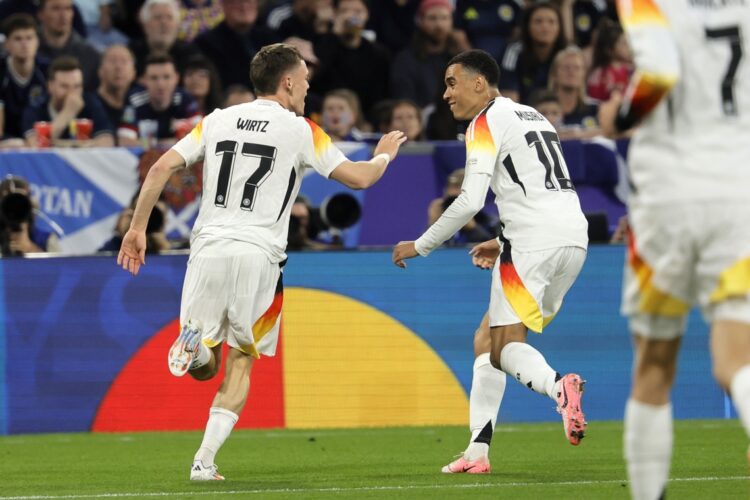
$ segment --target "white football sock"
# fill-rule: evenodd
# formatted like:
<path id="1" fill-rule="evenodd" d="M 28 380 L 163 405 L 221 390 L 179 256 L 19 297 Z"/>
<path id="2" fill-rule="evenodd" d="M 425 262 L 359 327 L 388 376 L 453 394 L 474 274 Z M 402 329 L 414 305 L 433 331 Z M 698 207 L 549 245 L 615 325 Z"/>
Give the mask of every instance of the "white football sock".
<path id="1" fill-rule="evenodd" d="M 472 383 L 469 402 L 471 439 L 470 443 L 464 454 L 466 460 L 475 460 L 488 454 L 490 442 L 495 428 L 498 412 L 506 385 L 506 374 L 491 365 L 489 352 L 478 356 L 474 361 Z"/>
<path id="2" fill-rule="evenodd" d="M 201 461 L 204 467 L 209 467 L 213 465 L 215 457 L 217 453 L 232 430 L 238 419 L 238 415 L 226 409 L 218 407 L 210 407 L 210 413 L 203 440 L 199 449 L 194 458 L 197 461 Z"/>
<path id="3" fill-rule="evenodd" d="M 198 351 L 197 355 L 194 359 L 189 368 L 189 370 L 194 370 L 203 366 L 209 363 L 212 357 L 212 350 L 207 347 L 200 342 L 198 344 Z"/>
<path id="4" fill-rule="evenodd" d="M 555 385 L 559 377 L 556 371 L 549 366 L 541 353 L 528 344 L 521 342 L 511 342 L 504 346 L 501 352 L 500 363 L 502 370 L 516 379 L 521 383 L 537 393 L 544 394 L 556 401 Z"/>
<path id="5" fill-rule="evenodd" d="M 660 406 L 651 405 L 639 402 L 631 398 L 626 404 L 625 417 L 624 449 L 632 498 L 636 500 L 656 500 L 660 498 L 666 487 L 669 475 L 672 451 L 673 437 L 672 407 L 670 403 Z"/>
<path id="6" fill-rule="evenodd" d="M 750 436 L 750 365 L 746 365 L 738 370 L 733 377 L 730 385 L 731 397 L 746 433 Z"/>

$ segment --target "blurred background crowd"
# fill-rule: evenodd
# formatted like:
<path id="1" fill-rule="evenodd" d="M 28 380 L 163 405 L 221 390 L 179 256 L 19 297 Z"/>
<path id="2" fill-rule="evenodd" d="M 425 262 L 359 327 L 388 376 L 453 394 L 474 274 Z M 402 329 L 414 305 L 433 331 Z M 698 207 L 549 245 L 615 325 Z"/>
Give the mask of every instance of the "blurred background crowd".
<path id="1" fill-rule="evenodd" d="M 298 47 L 311 70 L 311 86 L 304 113 L 322 126 L 335 141 L 376 141 L 380 134 L 398 128 L 412 141 L 461 140 L 467 123 L 456 122 L 442 98 L 444 68 L 452 56 L 471 47 L 490 51 L 501 67 L 500 89 L 504 96 L 537 108 L 557 127 L 561 139 L 583 139 L 598 136 L 597 105 L 625 87 L 632 71 L 632 55 L 611 0 L 140 0 L 0 0 L 3 39 L 0 54 L 0 149 L 19 148 L 110 146 L 166 148 L 187 133 L 203 116 L 216 109 L 254 100 L 249 74 L 250 60 L 263 45 L 284 41 Z M 295 241 L 295 231 L 307 222 L 310 205 L 300 198 L 295 211 L 292 246 L 315 247 L 314 242 Z M 447 181 L 445 195 L 430 205 L 428 217 L 432 220 L 456 194 L 458 174 Z M 491 221 L 466 230 L 466 242 L 492 234 Z M 6 191 L 20 189 L 23 179 L 16 179 Z M 127 210 L 117 225 L 127 227 Z M 117 240 L 101 248 L 116 250 Z M 165 240 L 153 248 L 170 246 Z"/>

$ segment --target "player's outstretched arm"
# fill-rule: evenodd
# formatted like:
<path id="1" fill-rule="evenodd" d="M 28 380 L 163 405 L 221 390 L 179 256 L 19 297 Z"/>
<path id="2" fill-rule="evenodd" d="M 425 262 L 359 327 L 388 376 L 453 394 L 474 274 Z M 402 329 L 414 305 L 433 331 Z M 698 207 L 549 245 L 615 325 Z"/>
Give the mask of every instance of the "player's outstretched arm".
<path id="1" fill-rule="evenodd" d="M 381 178 L 390 162 L 394 159 L 398 153 L 400 147 L 406 140 L 406 136 L 400 131 L 392 131 L 382 137 L 375 148 L 374 156 L 371 160 L 354 162 L 348 160 L 343 162 L 336 167 L 331 174 L 330 178 L 340 182 L 350 188 L 355 189 L 365 189 L 371 186 Z"/>
<path id="2" fill-rule="evenodd" d="M 144 181 L 136 206 L 129 230 L 124 237 L 117 260 L 117 264 L 133 275 L 137 275 L 141 265 L 145 264 L 146 237 L 145 233 L 149 217 L 169 177 L 176 171 L 185 166 L 185 161 L 182 156 L 175 151 L 171 149 L 160 157 L 150 169 Z"/>

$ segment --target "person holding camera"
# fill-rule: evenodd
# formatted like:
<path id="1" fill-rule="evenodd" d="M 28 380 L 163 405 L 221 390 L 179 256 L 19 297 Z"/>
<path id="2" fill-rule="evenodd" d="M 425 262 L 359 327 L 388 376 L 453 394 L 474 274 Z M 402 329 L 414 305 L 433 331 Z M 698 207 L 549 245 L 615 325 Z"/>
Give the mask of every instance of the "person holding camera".
<path id="1" fill-rule="evenodd" d="M 10 175 L 0 183 L 0 250 L 3 256 L 22 256 L 29 253 L 55 252 L 59 250 L 59 239 L 54 232 L 45 231 L 35 226 L 34 213 L 34 206 L 30 196 L 29 183 L 23 178 Z"/>

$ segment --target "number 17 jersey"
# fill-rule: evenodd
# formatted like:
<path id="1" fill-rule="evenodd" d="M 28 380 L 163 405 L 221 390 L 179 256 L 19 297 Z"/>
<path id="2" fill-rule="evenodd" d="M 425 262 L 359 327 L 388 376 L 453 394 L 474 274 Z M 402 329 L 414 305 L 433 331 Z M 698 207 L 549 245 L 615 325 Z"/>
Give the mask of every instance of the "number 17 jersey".
<path id="1" fill-rule="evenodd" d="M 291 207 L 299 191 L 305 168 L 311 167 L 327 178 L 346 158 L 322 129 L 312 122 L 287 110 L 275 101 L 259 99 L 251 103 L 238 105 L 222 110 L 216 110 L 204 118 L 192 131 L 172 148 L 184 158 L 187 165 L 203 159 L 203 190 L 199 214 L 194 225 L 191 237 L 191 254 L 208 244 L 223 240 L 243 242 L 256 247 L 275 263 L 284 261 Z"/>
<path id="2" fill-rule="evenodd" d="M 539 113 L 531 107 L 515 103 L 510 98 L 497 97 L 471 122 L 466 135 L 467 160 L 465 174 L 482 173 L 491 176 L 491 188 L 495 194 L 504 236 L 518 251 L 535 251 L 568 246 L 586 248 L 588 243 L 587 222 L 581 210 L 579 200 L 569 176 L 558 136 L 553 126 Z"/>

